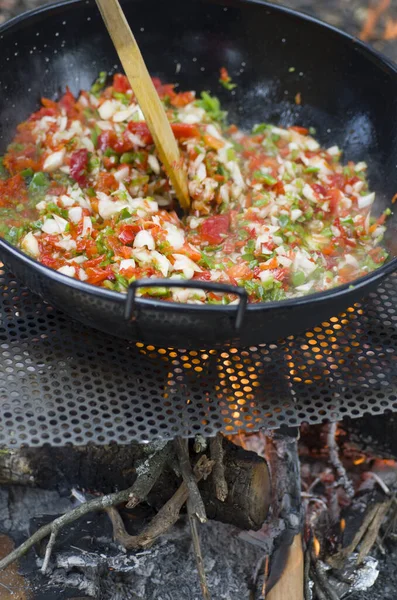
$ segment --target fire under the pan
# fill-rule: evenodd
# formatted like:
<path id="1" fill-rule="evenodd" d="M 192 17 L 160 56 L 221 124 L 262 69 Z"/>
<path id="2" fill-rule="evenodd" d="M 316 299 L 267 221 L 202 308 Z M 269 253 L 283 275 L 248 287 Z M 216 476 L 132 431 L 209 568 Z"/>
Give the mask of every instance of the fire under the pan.
<path id="1" fill-rule="evenodd" d="M 246 467 L 256 454 L 265 458 L 270 468 L 272 483 L 270 510 L 263 525 L 250 530 L 243 526 L 245 515 L 234 513 L 231 525 L 224 522 L 231 519 L 227 512 L 214 514 L 208 501 L 208 486 L 200 487 L 206 505 L 209 522 L 198 526 L 206 576 L 211 598 L 219 600 L 272 600 L 271 592 L 293 566 L 288 559 L 291 541 L 298 532 L 302 533 L 303 551 L 294 557 L 304 566 L 305 600 L 394 600 L 397 596 L 397 574 L 394 566 L 397 559 L 397 464 L 393 438 L 389 440 L 390 416 L 375 417 L 377 434 L 360 421 L 339 424 L 305 425 L 300 428 L 232 436 L 224 445 L 226 462 L 243 460 Z M 0 574 L 0 598 L 12 600 L 14 595 L 6 596 L 6 587 L 23 600 L 41 600 L 51 593 L 59 600 L 69 598 L 111 600 L 137 599 L 199 600 L 201 596 L 187 516 L 182 508 L 179 521 L 150 546 L 123 552 L 112 524 L 114 520 L 104 513 L 91 513 L 63 528 L 54 548 L 46 575 L 40 573 L 46 544 L 42 543 L 19 561 L 20 575 L 14 567 Z M 91 451 L 87 448 L 17 450 L 8 456 L 0 454 L 0 480 L 9 482 L 0 488 L 0 559 L 11 549 L 13 542 L 20 543 L 57 515 L 79 505 L 117 483 L 123 486 L 131 477 L 131 449 L 113 448 Z M 150 525 L 167 495 L 169 471 L 145 501 L 133 509 L 118 506 L 128 535 L 137 535 Z M 243 449 L 241 456 L 234 454 L 233 443 Z M 196 453 L 191 442 L 191 457 Z M 118 466 L 125 461 L 124 471 Z"/>

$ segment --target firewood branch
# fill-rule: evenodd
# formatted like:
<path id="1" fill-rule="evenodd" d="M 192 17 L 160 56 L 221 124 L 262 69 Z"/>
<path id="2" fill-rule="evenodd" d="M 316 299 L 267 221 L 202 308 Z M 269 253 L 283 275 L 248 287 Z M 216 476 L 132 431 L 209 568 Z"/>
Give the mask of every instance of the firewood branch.
<path id="1" fill-rule="evenodd" d="M 192 471 L 188 449 L 187 440 L 177 437 L 175 440 L 175 447 L 183 480 L 188 490 L 189 498 L 192 510 L 199 520 L 203 523 L 207 521 L 207 518 L 203 500 L 197 485 L 196 478 Z"/>
<path id="2" fill-rule="evenodd" d="M 339 455 L 338 446 L 336 438 L 337 427 L 337 423 L 331 423 L 329 427 L 327 439 L 327 443 L 329 451 L 330 460 L 335 469 L 337 473 L 339 478 L 338 485 L 342 485 L 346 492 L 349 497 L 353 498 L 355 493 L 353 485 L 348 476 L 346 470 L 343 465 L 340 459 Z"/>
<path id="3" fill-rule="evenodd" d="M 215 462 L 212 475 L 215 486 L 216 497 L 223 502 L 226 500 L 228 493 L 228 487 L 225 476 L 223 441 L 221 433 L 216 435 L 216 436 L 210 439 L 210 453 L 211 457 Z"/>
<path id="4" fill-rule="evenodd" d="M 198 531 L 198 527 L 197 518 L 194 512 L 190 499 L 188 499 L 187 504 L 187 508 L 189 523 L 191 531 L 192 537 L 193 547 L 195 555 L 201 590 L 202 592 L 203 600 L 211 600 L 211 596 L 208 587 L 205 571 L 203 558 L 201 548 L 200 540 Z"/>
<path id="5" fill-rule="evenodd" d="M 57 518 L 50 523 L 42 527 L 16 549 L 0 561 L 0 570 L 5 569 L 9 565 L 24 555 L 36 544 L 48 536 L 50 536 L 50 541 L 48 545 L 43 565 L 43 569 L 47 569 L 51 554 L 57 535 L 62 528 L 70 524 L 85 515 L 91 512 L 104 510 L 108 508 L 129 501 L 130 497 L 137 498 L 141 498 L 143 493 L 147 490 L 145 495 L 149 492 L 155 482 L 160 474 L 166 462 L 170 457 L 172 445 L 170 443 L 158 450 L 153 452 L 142 464 L 136 480 L 131 487 L 121 491 L 96 498 L 84 503 L 72 510 Z"/>
<path id="6" fill-rule="evenodd" d="M 114 539 L 123 546 L 126 550 L 141 548 L 149 548 L 159 536 L 163 534 L 175 524 L 179 517 L 181 509 L 189 497 L 189 490 L 187 485 L 184 481 L 175 493 L 171 498 L 159 511 L 145 530 L 136 536 L 132 536 L 127 533 L 124 524 L 118 511 L 112 506 L 107 507 L 106 511 L 112 522 Z M 203 455 L 196 464 L 193 470 L 195 481 L 199 481 L 208 477 L 211 472 L 213 466 L 213 462 Z"/>

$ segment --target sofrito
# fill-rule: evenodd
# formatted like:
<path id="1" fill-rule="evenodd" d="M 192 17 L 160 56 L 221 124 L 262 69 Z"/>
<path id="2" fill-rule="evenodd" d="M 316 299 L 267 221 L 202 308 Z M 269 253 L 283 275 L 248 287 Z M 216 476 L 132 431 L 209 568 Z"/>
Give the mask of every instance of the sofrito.
<path id="1" fill-rule="evenodd" d="M 302 127 L 282 128 L 260 122 L 249 133 L 229 124 L 217 98 L 204 91 L 198 98 L 193 91 L 178 92 L 176 87 L 153 79 L 181 149 L 181 167 L 187 170 L 192 203 L 190 216 L 181 217 L 177 215 L 174 192 L 161 164 L 141 110 L 125 76 L 117 73 L 109 87 L 106 74 L 102 72 L 90 91 L 82 91 L 76 99 L 68 89 L 58 102 L 42 98 L 42 107 L 20 126 L 0 165 L 0 235 L 39 262 L 67 276 L 123 293 L 132 281 L 142 278 L 164 278 L 164 287 L 141 289 L 140 294 L 181 302 L 227 304 L 239 302 L 234 294 L 219 294 L 202 290 L 202 281 L 222 282 L 246 288 L 251 302 L 273 301 L 325 290 L 349 282 L 379 267 L 388 256 L 381 244 L 388 210 L 377 219 L 370 216 L 375 194 L 368 187 L 365 162 L 342 164 L 339 147 L 321 148 L 310 131 Z M 197 289 L 169 289 L 166 279 L 197 280 Z"/>

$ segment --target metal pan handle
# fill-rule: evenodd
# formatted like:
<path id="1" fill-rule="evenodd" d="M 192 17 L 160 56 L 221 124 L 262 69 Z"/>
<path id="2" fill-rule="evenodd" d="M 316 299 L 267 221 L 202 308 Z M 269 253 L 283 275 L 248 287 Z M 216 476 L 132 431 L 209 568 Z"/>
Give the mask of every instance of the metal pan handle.
<path id="1" fill-rule="evenodd" d="M 236 308 L 236 317 L 234 326 L 236 331 L 240 329 L 242 325 L 248 300 L 248 295 L 245 289 L 243 288 L 221 283 L 198 280 L 148 279 L 142 279 L 131 283 L 128 289 L 124 315 L 125 320 L 132 320 L 135 311 L 136 299 L 136 293 L 139 288 L 149 288 L 156 287 L 202 289 L 220 293 L 224 293 L 238 295 L 240 300 Z"/>

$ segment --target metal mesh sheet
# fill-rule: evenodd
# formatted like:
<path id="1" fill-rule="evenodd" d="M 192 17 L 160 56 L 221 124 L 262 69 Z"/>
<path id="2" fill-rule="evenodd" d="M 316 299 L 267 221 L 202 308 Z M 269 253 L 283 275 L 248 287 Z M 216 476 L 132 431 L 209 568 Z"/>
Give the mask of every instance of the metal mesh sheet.
<path id="1" fill-rule="evenodd" d="M 274 343 L 251 348 L 220 351 L 190 351 L 156 348 L 109 337 L 72 321 L 24 289 L 7 273 L 0 270 L 0 445 L 5 447 L 73 444 L 143 441 L 180 435 L 213 434 L 218 431 L 229 433 L 298 424 L 302 422 L 316 423 L 327 419 L 338 420 L 346 416 L 358 417 L 366 413 L 378 414 L 390 410 L 397 411 L 397 277 L 391 277 L 362 304 L 304 334 Z"/>

